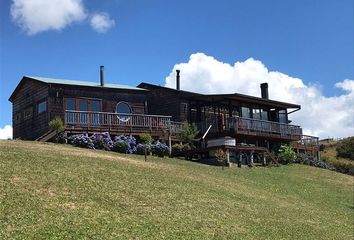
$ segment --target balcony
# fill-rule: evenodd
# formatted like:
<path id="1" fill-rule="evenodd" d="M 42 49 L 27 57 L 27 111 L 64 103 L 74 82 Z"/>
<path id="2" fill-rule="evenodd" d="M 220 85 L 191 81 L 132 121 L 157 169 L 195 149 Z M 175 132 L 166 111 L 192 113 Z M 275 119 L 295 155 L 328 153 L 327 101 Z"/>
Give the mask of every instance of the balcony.
<path id="1" fill-rule="evenodd" d="M 302 130 L 300 126 L 268 121 L 247 118 L 237 117 L 232 117 L 234 118 L 229 118 L 224 121 L 220 120 L 208 123 L 208 122 L 199 123 L 197 126 L 204 133 L 208 127 L 208 126 L 212 125 L 209 133 L 229 133 L 231 132 L 237 135 L 241 135 L 262 137 L 276 139 L 281 139 L 293 141 L 297 141 L 301 139 L 302 134 Z"/>
<path id="2" fill-rule="evenodd" d="M 182 123 L 171 121 L 171 116 L 154 115 L 136 114 L 113 113 L 105 112 L 77 111 L 65 110 L 65 121 L 64 121 L 66 130 L 74 133 L 87 132 L 98 132 L 107 131 L 116 134 L 135 134 L 148 133 L 154 136 L 164 137 L 173 136 L 177 137 L 182 125 Z"/>

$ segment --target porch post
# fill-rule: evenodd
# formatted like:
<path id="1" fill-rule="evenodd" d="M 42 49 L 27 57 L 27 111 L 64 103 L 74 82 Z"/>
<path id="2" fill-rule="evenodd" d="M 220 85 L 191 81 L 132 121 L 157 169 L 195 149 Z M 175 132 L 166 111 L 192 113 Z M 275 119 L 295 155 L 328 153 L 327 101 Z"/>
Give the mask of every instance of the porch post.
<path id="1" fill-rule="evenodd" d="M 230 153 L 229 149 L 226 149 L 226 158 L 228 166 L 231 166 L 230 161 Z"/>
<path id="2" fill-rule="evenodd" d="M 251 151 L 250 156 L 250 165 L 254 165 L 254 153 L 255 152 Z"/>

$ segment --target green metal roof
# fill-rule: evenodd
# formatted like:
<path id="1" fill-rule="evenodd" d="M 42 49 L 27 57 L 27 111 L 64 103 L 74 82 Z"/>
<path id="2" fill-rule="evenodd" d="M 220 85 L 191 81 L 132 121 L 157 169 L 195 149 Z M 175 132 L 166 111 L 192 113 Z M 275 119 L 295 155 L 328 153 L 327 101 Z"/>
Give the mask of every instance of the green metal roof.
<path id="1" fill-rule="evenodd" d="M 34 80 L 35 80 L 50 84 L 60 84 L 69 85 L 82 86 L 95 87 L 99 87 L 101 88 L 100 84 L 97 82 L 92 82 L 73 80 L 61 79 L 47 78 L 43 77 L 27 76 L 23 76 Z M 133 90 L 148 91 L 145 89 L 127 85 L 117 84 L 107 84 L 105 83 L 103 87 L 105 88 L 122 89 Z"/>

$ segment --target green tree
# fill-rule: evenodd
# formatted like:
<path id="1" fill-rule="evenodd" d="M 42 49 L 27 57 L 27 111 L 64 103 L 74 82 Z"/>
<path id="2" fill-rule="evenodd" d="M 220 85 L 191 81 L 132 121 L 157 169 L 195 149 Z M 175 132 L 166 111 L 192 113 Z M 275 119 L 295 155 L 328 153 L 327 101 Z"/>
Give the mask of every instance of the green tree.
<path id="1" fill-rule="evenodd" d="M 200 139 L 197 137 L 199 133 L 195 125 L 192 125 L 185 121 L 182 128 L 180 133 L 181 135 L 182 141 L 188 144 L 191 148 L 195 148 L 195 143 L 197 143 Z"/>

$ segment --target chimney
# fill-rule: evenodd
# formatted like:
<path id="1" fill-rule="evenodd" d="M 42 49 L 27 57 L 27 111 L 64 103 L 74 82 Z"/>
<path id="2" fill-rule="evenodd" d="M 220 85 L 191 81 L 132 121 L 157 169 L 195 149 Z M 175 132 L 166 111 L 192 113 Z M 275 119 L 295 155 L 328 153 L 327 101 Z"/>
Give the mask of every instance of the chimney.
<path id="1" fill-rule="evenodd" d="M 103 87 L 104 85 L 104 66 L 100 66 L 100 86 Z"/>
<path id="2" fill-rule="evenodd" d="M 260 84 L 261 92 L 261 97 L 265 99 L 269 99 L 268 90 L 268 83 L 262 83 Z"/>
<path id="3" fill-rule="evenodd" d="M 180 90 L 180 70 L 176 70 L 177 75 L 176 76 L 176 89 L 179 90 Z"/>

